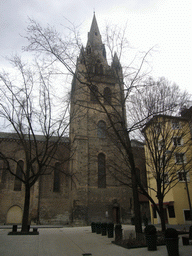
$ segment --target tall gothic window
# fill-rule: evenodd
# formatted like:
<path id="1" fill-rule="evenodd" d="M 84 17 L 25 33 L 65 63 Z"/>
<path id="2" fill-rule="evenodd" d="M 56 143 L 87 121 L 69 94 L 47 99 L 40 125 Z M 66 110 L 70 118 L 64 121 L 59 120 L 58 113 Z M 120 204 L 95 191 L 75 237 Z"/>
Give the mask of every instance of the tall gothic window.
<path id="1" fill-rule="evenodd" d="M 98 64 L 95 64 L 95 74 L 98 74 L 99 73 L 99 69 Z"/>
<path id="2" fill-rule="evenodd" d="M 54 176 L 54 177 L 53 192 L 59 192 L 60 190 L 60 163 L 56 162 L 58 163 L 55 163 Z"/>
<path id="3" fill-rule="evenodd" d="M 106 123 L 103 121 L 101 120 L 98 122 L 97 133 L 98 138 L 106 138 Z"/>
<path id="4" fill-rule="evenodd" d="M 24 162 L 21 160 L 20 159 L 17 163 L 16 175 L 14 185 L 14 190 L 17 191 L 21 191 L 22 181 L 20 179 L 22 178 L 23 174 Z"/>
<path id="5" fill-rule="evenodd" d="M 111 104 L 111 95 L 112 97 L 111 93 L 111 89 L 108 87 L 107 86 L 104 90 L 104 104 Z"/>
<path id="6" fill-rule="evenodd" d="M 102 153 L 101 152 L 98 156 L 98 188 L 106 188 L 106 172 L 105 159 L 105 155 Z"/>
<path id="7" fill-rule="evenodd" d="M 91 54 L 91 47 L 89 45 L 87 48 L 87 54 Z"/>
<path id="8" fill-rule="evenodd" d="M 98 92 L 98 87 L 94 85 L 92 85 L 90 91 L 90 98 L 92 102 L 97 102 Z"/>
<path id="9" fill-rule="evenodd" d="M 99 71 L 99 72 L 102 76 L 103 72 L 103 66 L 104 65 L 100 64 Z"/>
<path id="10" fill-rule="evenodd" d="M 103 72 L 103 65 L 102 65 L 100 60 L 97 60 L 97 63 L 95 65 L 95 74 L 101 74 L 102 76 Z"/>
<path id="11" fill-rule="evenodd" d="M 6 165 L 4 161 L 2 160 L 0 160 L 0 182 L 4 184 L 6 181 Z"/>

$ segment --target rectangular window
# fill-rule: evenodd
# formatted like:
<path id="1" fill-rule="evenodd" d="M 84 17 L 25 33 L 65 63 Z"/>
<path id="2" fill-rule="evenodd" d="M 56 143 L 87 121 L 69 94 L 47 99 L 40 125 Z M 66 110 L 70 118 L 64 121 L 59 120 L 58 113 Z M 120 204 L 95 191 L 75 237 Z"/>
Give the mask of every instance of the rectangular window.
<path id="1" fill-rule="evenodd" d="M 186 162 L 185 160 L 185 156 L 184 153 L 176 153 L 175 155 L 175 159 L 177 164 L 182 164 Z"/>
<path id="2" fill-rule="evenodd" d="M 190 214 L 190 210 L 184 210 L 185 221 L 190 221 L 191 219 Z"/>
<path id="3" fill-rule="evenodd" d="M 182 145 L 182 141 L 181 137 L 174 137 L 173 140 L 173 145 L 176 146 L 181 146 Z"/>
<path id="4" fill-rule="evenodd" d="M 156 208 L 152 207 L 153 211 L 153 217 L 156 218 L 157 218 L 157 214 L 155 209 Z"/>
<path id="5" fill-rule="evenodd" d="M 190 180 L 189 174 L 188 171 L 187 171 L 181 170 L 183 171 L 178 171 L 177 173 L 179 181 L 181 182 L 185 182 L 185 177 L 188 183 Z"/>
<path id="6" fill-rule="evenodd" d="M 180 129 L 180 122 L 175 120 L 173 121 L 172 122 L 172 129 L 177 130 L 175 129 Z"/>
<path id="7" fill-rule="evenodd" d="M 169 217 L 170 218 L 175 218 L 175 213 L 174 206 L 169 205 L 168 207 Z"/>

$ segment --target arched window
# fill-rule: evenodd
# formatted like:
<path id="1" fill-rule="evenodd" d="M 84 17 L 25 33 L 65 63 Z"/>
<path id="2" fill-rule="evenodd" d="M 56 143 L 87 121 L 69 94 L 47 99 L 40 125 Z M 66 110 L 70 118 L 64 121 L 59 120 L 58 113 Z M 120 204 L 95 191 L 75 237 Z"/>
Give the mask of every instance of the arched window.
<path id="1" fill-rule="evenodd" d="M 102 74 L 103 74 L 103 65 L 101 63 L 99 73 Z"/>
<path id="2" fill-rule="evenodd" d="M 87 48 L 87 54 L 91 54 L 91 47 L 89 45 Z"/>
<path id="3" fill-rule="evenodd" d="M 95 64 L 95 74 L 98 74 L 99 72 L 98 64 Z"/>
<path id="4" fill-rule="evenodd" d="M 24 162 L 21 160 L 20 159 L 17 163 L 16 176 L 15 175 L 14 187 L 14 191 L 21 191 L 22 181 L 19 179 L 22 179 L 23 174 Z"/>
<path id="5" fill-rule="evenodd" d="M 0 183 L 3 183 L 3 185 L 6 181 L 6 165 L 4 161 L 2 160 L 0 160 Z"/>
<path id="6" fill-rule="evenodd" d="M 95 65 L 95 74 L 103 74 L 103 67 L 100 60 L 98 59 L 96 64 Z"/>
<path id="7" fill-rule="evenodd" d="M 111 89 L 108 87 L 106 87 L 104 90 L 104 104 L 111 104 L 111 96 L 112 98 Z"/>
<path id="8" fill-rule="evenodd" d="M 106 172 L 105 159 L 105 155 L 102 153 L 101 152 L 98 156 L 98 188 L 106 188 Z"/>
<path id="9" fill-rule="evenodd" d="M 103 47 L 103 51 L 102 52 L 105 59 L 106 59 L 106 52 L 104 44 Z"/>
<path id="10" fill-rule="evenodd" d="M 83 58 L 81 58 L 80 63 L 85 65 L 85 59 Z"/>
<path id="11" fill-rule="evenodd" d="M 58 163 L 55 163 L 54 174 L 54 181 L 53 188 L 53 192 L 59 192 L 60 190 L 60 163 L 56 162 Z"/>
<path id="12" fill-rule="evenodd" d="M 98 92 L 98 87 L 94 85 L 92 85 L 90 91 L 90 97 L 91 101 L 96 102 L 97 102 Z"/>
<path id="13" fill-rule="evenodd" d="M 106 138 L 106 123 L 103 121 L 101 120 L 98 122 L 97 133 L 98 138 Z"/>

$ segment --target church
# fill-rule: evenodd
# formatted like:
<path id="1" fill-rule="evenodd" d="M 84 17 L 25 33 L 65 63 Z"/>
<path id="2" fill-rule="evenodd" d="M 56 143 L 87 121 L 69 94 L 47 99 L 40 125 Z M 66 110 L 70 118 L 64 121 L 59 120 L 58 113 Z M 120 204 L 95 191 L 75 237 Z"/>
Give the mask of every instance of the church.
<path id="1" fill-rule="evenodd" d="M 109 121 L 109 113 L 114 119 L 117 126 L 122 116 L 125 116 L 125 111 L 122 102 L 124 97 L 123 90 L 123 77 L 121 65 L 116 54 L 114 55 L 111 66 L 107 63 L 106 52 L 97 23 L 96 18 L 94 14 L 88 38 L 86 47 L 82 47 L 79 55 L 77 59 L 76 70 L 73 79 L 71 89 L 71 116 L 69 138 L 64 138 L 58 148 L 57 157 L 61 159 L 65 158 L 70 160 L 64 162 L 61 168 L 66 171 L 58 173 L 52 172 L 49 175 L 41 176 L 32 188 L 30 202 L 30 222 L 42 224 L 58 224 L 87 225 L 94 221 L 121 223 L 130 223 L 133 216 L 133 200 L 131 188 L 125 184 L 130 184 L 130 175 L 124 175 L 129 173 L 129 165 L 124 158 L 124 150 L 116 137 Z M 24 200 L 24 190 L 23 185 L 16 180 L 14 176 L 4 171 L 2 161 L 0 161 L 0 223 L 10 224 L 17 223 L 21 223 Z M 18 160 L 24 164 L 22 152 L 18 150 L 18 138 L 10 133 L 0 133 L 1 148 L 6 151 L 14 152 Z M 142 143 L 134 142 L 133 148 L 133 152 L 135 156 L 135 163 L 141 179 L 146 182 L 144 151 Z M 145 198 L 140 198 L 141 208 L 141 212 L 145 214 L 148 210 L 148 202 Z M 42 136 L 37 136 L 38 141 L 43 143 Z M 15 165 L 15 172 L 19 167 Z M 126 183 L 122 186 L 122 180 Z M 69 145 L 72 150 L 69 150 Z"/>

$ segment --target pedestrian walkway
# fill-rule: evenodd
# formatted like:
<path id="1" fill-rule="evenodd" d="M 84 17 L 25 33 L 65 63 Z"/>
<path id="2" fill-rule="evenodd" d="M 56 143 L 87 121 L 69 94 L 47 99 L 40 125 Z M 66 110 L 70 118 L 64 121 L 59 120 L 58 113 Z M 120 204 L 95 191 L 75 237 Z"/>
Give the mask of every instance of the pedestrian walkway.
<path id="1" fill-rule="evenodd" d="M 115 239 L 99 235 L 91 232 L 90 226 L 86 227 L 77 227 L 49 228 L 38 228 L 39 235 L 23 236 L 9 236 L 7 235 L 10 230 L 6 229 L 0 229 L 0 255 L 3 256 L 80 256 L 84 255 L 101 256 L 126 256 L 130 255 L 139 256 L 154 256 L 152 255 L 161 256 L 167 256 L 167 251 L 165 246 L 158 246 L 157 251 L 148 252 L 147 248 L 133 249 L 126 249 L 111 243 Z M 192 256 L 192 246 L 183 246 L 180 237 L 179 246 L 180 256 Z M 122 225 L 125 232 L 134 232 L 134 226 L 128 225 Z"/>

